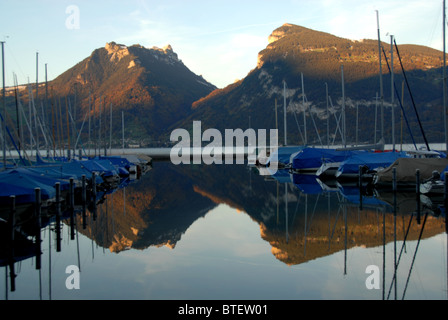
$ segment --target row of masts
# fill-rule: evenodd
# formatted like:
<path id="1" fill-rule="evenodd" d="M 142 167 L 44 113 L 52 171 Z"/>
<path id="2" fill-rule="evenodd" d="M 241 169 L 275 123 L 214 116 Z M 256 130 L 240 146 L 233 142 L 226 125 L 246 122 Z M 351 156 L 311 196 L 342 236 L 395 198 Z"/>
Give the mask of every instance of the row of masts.
<path id="1" fill-rule="evenodd" d="M 385 141 L 385 103 L 383 77 L 382 62 L 382 57 L 384 54 L 391 78 L 391 138 L 392 150 L 396 151 L 395 122 L 395 112 L 396 101 L 394 91 L 397 91 L 395 84 L 394 73 L 394 48 L 395 48 L 403 73 L 404 77 L 402 93 L 402 101 L 404 94 L 404 84 L 406 83 L 409 91 L 419 125 L 427 150 L 430 151 L 430 147 L 425 135 L 405 73 L 394 35 L 390 35 L 390 65 L 389 63 L 381 41 L 379 18 L 379 14 L 376 10 L 378 41 L 379 77 L 380 91 L 375 100 L 380 103 L 380 140 L 377 139 L 377 111 L 375 111 L 375 128 L 374 143 L 379 145 Z M 446 96 L 446 66 L 445 43 L 445 26 L 446 22 L 445 5 L 445 0 L 443 2 L 443 87 L 443 107 L 446 149 L 448 152 L 448 126 L 446 117 L 447 113 Z M 346 129 L 346 106 L 344 72 L 344 66 L 341 64 L 342 99 L 340 120 L 336 119 L 337 125 L 336 134 L 339 130 L 343 147 L 347 148 Z M 303 133 L 299 130 L 303 140 L 304 145 L 308 145 L 307 130 L 307 121 L 306 116 L 307 110 L 303 74 L 302 72 L 301 77 L 302 88 L 303 122 Z M 287 120 L 286 81 L 283 81 L 284 119 L 284 146 L 288 146 L 287 131 Z M 329 119 L 330 119 L 329 106 L 330 98 L 328 92 L 328 84 L 325 82 L 326 90 L 327 116 L 327 146 L 330 146 Z M 398 101 L 402 109 L 401 116 L 405 119 L 410 131 L 406 116 L 403 109 L 403 102 Z M 276 127 L 278 130 L 277 100 L 275 106 Z M 413 141 L 414 146 L 417 148 L 412 132 L 409 132 Z M 322 146 L 322 141 L 317 131 L 318 137 Z M 358 127 L 356 130 L 356 137 L 358 137 Z M 312 115 L 310 110 L 310 116 L 313 121 Z M 356 125 L 359 125 L 357 120 Z M 358 138 L 355 142 L 358 143 Z"/>
<path id="2" fill-rule="evenodd" d="M 36 81 L 34 93 L 29 80 L 27 85 L 28 99 L 28 115 L 25 114 L 25 109 L 21 101 L 17 77 L 13 73 L 16 116 L 16 123 L 9 117 L 6 107 L 6 99 L 4 55 L 4 46 L 5 42 L 1 42 L 2 46 L 2 60 L 3 80 L 2 111 L 1 134 L 3 154 L 3 167 L 7 168 L 7 142 L 9 136 L 19 157 L 22 162 L 29 161 L 34 151 L 36 157 L 41 156 L 41 150 L 42 144 L 47 151 L 47 157 L 62 157 L 66 155 L 68 159 L 74 158 L 78 149 L 81 158 L 83 146 L 81 135 L 87 119 L 88 121 L 88 147 L 84 154 L 88 156 L 93 156 L 101 155 L 102 148 L 104 155 L 112 153 L 112 103 L 110 103 L 108 112 L 104 97 L 100 97 L 99 105 L 95 111 L 95 103 L 92 103 L 92 95 L 89 93 L 89 107 L 78 130 L 77 125 L 77 93 L 75 88 L 74 100 L 73 105 L 70 97 L 65 97 L 65 107 L 61 97 L 56 98 L 53 93 L 50 99 L 47 75 L 47 64 L 45 64 L 45 97 L 41 99 L 39 95 L 39 52 L 36 53 Z M 124 112 L 121 116 L 122 128 L 122 147 L 124 150 Z M 109 144 L 107 140 L 107 112 L 109 116 Z M 28 129 L 29 144 L 26 148 L 26 136 L 24 127 Z"/>

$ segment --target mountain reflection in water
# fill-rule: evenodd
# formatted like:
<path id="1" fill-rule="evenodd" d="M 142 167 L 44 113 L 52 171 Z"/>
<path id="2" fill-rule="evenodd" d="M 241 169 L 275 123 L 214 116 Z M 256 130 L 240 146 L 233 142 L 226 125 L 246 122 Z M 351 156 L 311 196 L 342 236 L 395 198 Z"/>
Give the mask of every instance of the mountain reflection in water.
<path id="1" fill-rule="evenodd" d="M 390 294 L 390 287 L 398 277 L 400 296 L 407 287 L 406 280 L 412 277 L 413 263 L 420 254 L 442 263 L 444 270 L 437 270 L 438 284 L 444 284 L 441 290 L 430 288 L 440 294 L 434 298 L 446 300 L 446 223 L 443 199 L 420 198 L 418 203 L 415 193 L 397 193 L 395 199 L 392 193 L 362 188 L 362 196 L 357 186 L 331 184 L 322 186 L 314 176 L 292 175 L 281 171 L 275 176 L 261 176 L 256 169 L 243 165 L 199 165 L 175 166 L 167 162 L 155 162 L 153 169 L 136 181 L 105 196 L 95 208 L 89 207 L 85 217 L 77 213 L 74 223 L 77 237 L 70 238 L 69 231 L 62 233 L 62 256 L 69 246 L 73 256 L 74 242 L 77 250 L 92 247 L 92 264 L 87 268 L 98 268 L 99 275 L 112 266 L 96 262 L 99 249 L 108 254 L 109 263 L 115 264 L 131 255 L 144 255 L 146 259 L 157 259 L 156 248 L 167 247 L 180 254 L 184 248 L 178 248 L 197 222 L 207 222 L 208 213 L 223 206 L 248 217 L 252 227 L 259 225 L 258 237 L 265 246 L 263 262 L 275 266 L 286 266 L 288 271 L 273 269 L 274 273 L 283 272 L 285 277 L 300 277 L 294 274 L 313 263 L 327 270 L 331 270 L 328 258 L 343 257 L 339 271 L 332 271 L 344 276 L 350 273 L 350 250 L 372 248 L 376 253 L 375 258 L 363 262 L 358 270 L 357 289 L 347 298 L 390 299 L 398 297 Z M 36 234 L 28 231 L 24 222 L 15 232 L 14 260 L 10 260 L 11 252 L 7 239 L 2 239 L 1 260 L 5 276 L 0 284 L 6 288 L 2 292 L 6 299 L 22 298 L 21 292 L 29 292 L 28 281 L 35 272 L 44 273 L 44 268 L 36 272 Z M 66 296 L 65 287 L 45 298 L 58 299 L 97 298 L 144 299 L 209 298 L 222 297 L 230 299 L 235 297 L 224 294 L 198 290 L 196 294 L 182 295 L 181 285 L 172 284 L 171 293 L 134 297 L 117 278 L 103 280 L 115 284 L 119 291 L 105 291 L 91 298 L 88 289 L 81 289 L 78 293 Z M 341 299 L 337 289 L 334 295 L 314 292 L 317 288 L 298 293 L 293 289 L 296 294 L 259 296 L 256 287 L 252 291 L 246 288 L 243 298 L 280 299 Z M 42 261 L 54 257 L 56 233 L 55 221 L 51 219 L 42 228 Z M 364 269 L 369 265 L 377 265 L 383 274 L 380 293 L 368 295 L 365 283 L 367 276 Z M 420 243 L 435 237 L 445 242 L 444 252 L 421 252 Z M 225 246 L 229 239 L 211 239 L 213 235 L 202 246 L 218 242 Z M 26 279 L 12 290 L 13 281 L 22 278 Z M 68 274 L 62 274 L 57 282 L 62 286 Z M 198 287 L 206 285 L 200 283 L 201 275 L 194 275 Z M 62 220 L 62 228 L 69 229 L 70 221 Z M 283 291 L 280 280 L 274 292 Z M 260 265 L 252 261 L 254 270 L 260 271 Z M 2 224 L 2 235 L 7 235 L 6 224 Z M 22 268 L 28 260 L 33 267 Z M 315 269 L 311 274 L 318 278 L 319 271 Z M 317 280 L 314 286 L 324 286 Z M 52 271 L 51 264 L 45 270 Z M 165 265 L 168 271 L 174 267 Z M 398 266 L 395 274 L 394 261 Z"/>

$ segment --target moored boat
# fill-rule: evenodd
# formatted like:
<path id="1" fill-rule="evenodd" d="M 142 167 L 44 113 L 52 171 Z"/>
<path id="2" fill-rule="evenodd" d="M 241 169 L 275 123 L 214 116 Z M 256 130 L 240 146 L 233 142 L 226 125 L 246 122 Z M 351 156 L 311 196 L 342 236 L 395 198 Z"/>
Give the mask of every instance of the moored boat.
<path id="1" fill-rule="evenodd" d="M 395 178 L 398 189 L 416 188 L 417 178 L 416 174 L 418 169 L 420 182 L 423 182 L 433 177 L 434 171 L 443 172 L 448 165 L 448 158 L 400 158 L 383 170 L 377 172 L 373 180 L 375 188 L 389 188 L 392 186 L 394 177 L 394 169 L 395 171 Z"/>

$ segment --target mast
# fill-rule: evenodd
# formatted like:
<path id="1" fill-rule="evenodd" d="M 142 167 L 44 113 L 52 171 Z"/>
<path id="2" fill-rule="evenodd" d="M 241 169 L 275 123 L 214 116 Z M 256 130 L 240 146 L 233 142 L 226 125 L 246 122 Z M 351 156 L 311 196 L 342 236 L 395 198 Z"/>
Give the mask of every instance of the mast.
<path id="1" fill-rule="evenodd" d="M 66 118 L 67 136 L 67 143 L 68 147 L 67 148 L 68 160 L 71 160 L 71 148 L 70 131 L 69 113 L 69 108 L 67 100 L 67 97 L 65 98 L 66 102 Z"/>
<path id="2" fill-rule="evenodd" d="M 394 79 L 393 60 L 393 48 L 394 36 L 390 34 L 391 42 L 391 46 L 390 50 L 391 58 L 391 109 L 392 115 L 391 119 L 392 123 L 392 143 L 393 147 L 392 148 L 393 152 L 395 152 L 395 126 L 394 97 Z"/>
<path id="3" fill-rule="evenodd" d="M 38 79 L 38 57 L 39 53 L 37 51 L 36 54 L 36 97 L 35 102 L 36 100 L 36 105 L 38 105 L 38 97 L 39 99 L 38 92 L 38 86 L 39 88 Z"/>
<path id="4" fill-rule="evenodd" d="M 88 126 L 88 147 L 89 145 L 88 151 L 88 155 L 90 158 L 91 152 L 91 95 L 89 91 L 89 106 L 88 113 L 89 111 Z"/>
<path id="5" fill-rule="evenodd" d="M 447 79 L 446 74 L 446 34 L 445 36 L 446 28 L 446 0 L 443 0 L 443 90 L 442 88 L 443 94 L 443 107 L 445 136 L 445 140 L 446 150 L 448 153 L 448 136 L 447 121 L 446 90 Z"/>
<path id="6" fill-rule="evenodd" d="M 287 145 L 287 131 L 286 108 L 286 83 L 287 82 L 283 81 L 284 87 L 284 120 L 284 141 L 286 147 Z"/>
<path id="7" fill-rule="evenodd" d="M 45 110 L 46 112 L 43 110 L 43 118 L 42 122 L 43 122 L 44 131 L 47 132 L 48 129 L 49 131 L 50 125 L 50 120 L 48 115 L 45 114 L 48 112 L 48 88 L 47 69 L 47 63 L 45 63 Z M 48 144 L 47 147 L 47 157 L 50 157 L 50 144 Z"/>
<path id="8" fill-rule="evenodd" d="M 2 91 L 3 119 L 5 120 L 6 118 L 6 108 L 5 87 L 5 66 L 4 51 L 4 47 L 5 41 L 1 41 L 2 49 L 2 77 L 3 93 Z M 3 163 L 5 170 L 6 168 L 6 122 L 4 120 L 2 126 L 3 144 Z"/>
<path id="9" fill-rule="evenodd" d="M 378 40 L 379 60 L 379 68 L 380 88 L 380 101 L 381 107 L 380 105 L 381 119 L 381 138 L 384 142 L 384 100 L 383 87 L 382 72 L 382 68 L 381 47 L 380 33 L 379 22 L 379 14 L 378 10 L 376 11 L 377 17 L 377 24 Z"/>
<path id="10" fill-rule="evenodd" d="M 124 143 L 125 139 L 124 126 L 124 113 L 122 110 L 122 152 L 124 155 Z"/>
<path id="11" fill-rule="evenodd" d="M 112 145 L 112 101 L 110 104 L 110 120 L 109 137 L 109 155 L 111 155 Z"/>
<path id="12" fill-rule="evenodd" d="M 304 84 L 303 73 L 301 73 L 302 92 L 302 100 L 304 109 L 303 113 L 304 129 L 304 144 L 307 145 L 307 132 L 306 115 L 305 97 L 305 91 Z"/>
<path id="13" fill-rule="evenodd" d="M 326 91 L 326 103 L 327 121 L 327 147 L 329 148 L 330 145 L 329 140 L 329 120 L 330 116 L 329 111 L 329 102 L 328 89 L 328 85 L 329 84 L 325 83 Z"/>
<path id="14" fill-rule="evenodd" d="M 21 136 L 20 117 L 18 101 L 18 85 L 16 80 L 16 76 L 17 75 L 13 74 L 14 78 L 14 87 L 15 97 L 16 117 L 16 122 L 18 138 L 18 148 L 19 158 L 21 154 L 21 147 L 22 141 L 21 143 L 22 136 Z"/>
<path id="15" fill-rule="evenodd" d="M 275 100 L 275 122 L 276 128 L 278 131 L 278 119 L 277 104 L 277 97 Z"/>
<path id="16" fill-rule="evenodd" d="M 356 124 L 355 141 L 355 145 L 358 146 L 359 138 L 358 131 L 359 133 L 359 103 L 357 103 L 356 106 Z"/>
<path id="17" fill-rule="evenodd" d="M 345 106 L 345 90 L 344 77 L 343 64 L 341 67 L 342 86 L 342 118 L 343 140 L 343 145 L 345 149 L 346 147 L 346 125 Z"/>

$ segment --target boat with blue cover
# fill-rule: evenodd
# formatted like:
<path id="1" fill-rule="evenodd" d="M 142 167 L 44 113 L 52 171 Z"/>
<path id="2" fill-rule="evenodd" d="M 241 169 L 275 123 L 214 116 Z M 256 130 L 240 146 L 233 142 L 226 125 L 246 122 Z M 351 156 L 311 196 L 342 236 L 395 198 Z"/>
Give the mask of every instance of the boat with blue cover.
<path id="1" fill-rule="evenodd" d="M 325 148 L 304 148 L 299 152 L 295 155 L 292 161 L 292 170 L 296 172 L 303 173 L 316 173 L 321 167 L 325 163 L 329 163 L 333 164 L 342 162 L 349 158 L 352 154 L 357 153 L 363 153 L 363 151 L 352 151 L 340 150 Z"/>
<path id="2" fill-rule="evenodd" d="M 74 161 L 69 161 L 71 162 L 40 166 L 28 167 L 27 168 L 29 171 L 55 179 L 68 181 L 73 178 L 76 186 L 81 186 L 83 174 L 86 178 L 87 183 L 91 186 L 94 184 L 97 186 L 103 185 L 104 181 L 102 177 L 98 174 L 95 175 L 95 181 L 92 181 L 93 177 L 93 171 L 85 167 L 82 162 Z"/>
<path id="3" fill-rule="evenodd" d="M 26 168 L 15 168 L 17 169 L 7 170 L 0 172 L 0 206 L 9 205 L 10 201 L 10 196 L 14 194 L 15 198 L 16 204 L 34 203 L 35 199 L 35 189 L 40 187 L 42 201 L 47 201 L 54 200 L 56 193 L 55 185 L 58 181 L 61 186 L 61 191 L 66 191 L 69 187 L 69 182 L 65 180 L 53 178 L 48 176 L 38 174 L 29 170 Z"/>
<path id="4" fill-rule="evenodd" d="M 136 164 L 131 162 L 126 158 L 125 158 L 118 156 L 100 156 L 99 159 L 102 160 L 107 160 L 111 162 L 111 164 L 115 166 L 119 172 L 120 175 L 129 175 L 131 172 L 134 173 L 137 171 L 136 168 Z"/>
<path id="5" fill-rule="evenodd" d="M 275 166 L 280 169 L 284 168 L 288 168 L 291 167 L 292 161 L 295 155 L 302 151 L 305 147 L 301 146 L 286 146 L 284 147 L 280 147 L 273 152 L 272 153 L 269 157 L 266 164 L 268 166 Z"/>
<path id="6" fill-rule="evenodd" d="M 109 160 L 93 159 L 88 159 L 90 160 L 85 160 L 77 161 L 81 164 L 91 172 L 97 172 L 101 176 L 105 183 L 112 185 L 118 184 L 120 180 L 117 170 L 111 163 Z"/>
<path id="7" fill-rule="evenodd" d="M 366 152 L 364 153 L 353 153 L 349 158 L 342 162 L 337 171 L 335 176 L 339 179 L 346 178 L 357 178 L 359 175 L 359 169 L 361 165 L 363 174 L 374 176 L 372 174 L 377 171 L 388 167 L 395 161 L 400 158 L 406 158 L 410 156 L 405 152 Z"/>

